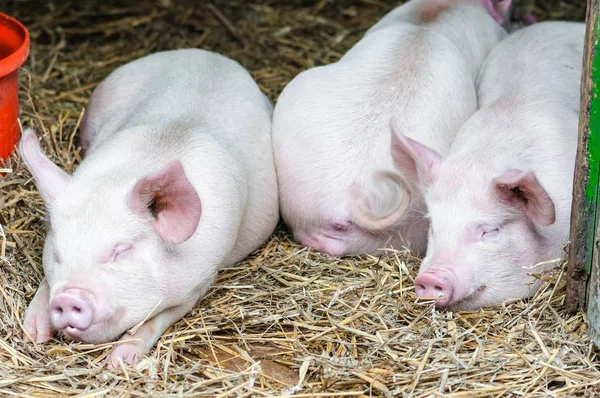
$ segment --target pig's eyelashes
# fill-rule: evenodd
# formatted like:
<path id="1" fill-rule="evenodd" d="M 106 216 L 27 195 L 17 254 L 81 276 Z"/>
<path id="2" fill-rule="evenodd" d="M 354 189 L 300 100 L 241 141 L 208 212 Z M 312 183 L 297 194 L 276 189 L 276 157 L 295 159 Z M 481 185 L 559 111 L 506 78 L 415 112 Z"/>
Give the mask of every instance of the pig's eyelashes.
<path id="1" fill-rule="evenodd" d="M 345 222 L 343 223 L 334 223 L 331 225 L 331 229 L 337 232 L 347 232 L 349 229 L 351 225 L 351 222 Z"/>
<path id="2" fill-rule="evenodd" d="M 474 224 L 469 227 L 466 232 L 465 235 L 467 242 L 474 243 L 478 243 L 482 241 L 495 236 L 499 232 L 500 228 L 496 228 L 491 225 L 487 224 Z"/>
<path id="3" fill-rule="evenodd" d="M 495 228 L 491 229 L 486 229 L 481 232 L 481 239 L 486 238 L 493 236 L 499 232 L 499 228 Z"/>
<path id="4" fill-rule="evenodd" d="M 126 254 L 131 250 L 132 246 L 133 245 L 120 243 L 114 246 L 111 256 L 111 262 L 117 261 L 116 260 L 120 257 L 121 257 Z"/>

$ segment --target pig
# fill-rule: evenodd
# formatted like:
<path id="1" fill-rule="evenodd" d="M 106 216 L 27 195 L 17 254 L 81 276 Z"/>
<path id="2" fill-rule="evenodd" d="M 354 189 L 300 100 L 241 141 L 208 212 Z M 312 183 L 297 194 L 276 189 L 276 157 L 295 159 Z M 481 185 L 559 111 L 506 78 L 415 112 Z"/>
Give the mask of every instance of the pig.
<path id="1" fill-rule="evenodd" d="M 243 66 L 225 56 L 198 49 L 182 49 L 151 54 L 117 68 L 93 91 L 82 126 L 81 141 L 86 150 L 84 160 L 72 175 L 65 173 L 44 155 L 33 130 L 25 130 L 19 147 L 22 158 L 33 176 L 47 207 L 50 221 L 43 252 L 44 278 L 25 314 L 24 328 L 31 339 L 41 343 L 49 340 L 54 329 L 72 340 L 90 343 L 110 342 L 120 338 L 123 343 L 114 346 L 107 360 L 109 367 L 135 363 L 150 350 L 165 330 L 191 310 L 212 284 L 219 268 L 238 262 L 269 239 L 279 219 L 277 189 L 271 141 L 272 105 Z M 128 331 L 148 318 L 132 335 Z"/>
<path id="2" fill-rule="evenodd" d="M 569 236 L 573 176 L 578 136 L 580 89 L 585 25 L 581 23 L 552 21 L 535 24 L 513 33 L 493 50 L 482 68 L 477 84 L 480 108 L 460 129 L 447 154 L 443 155 L 430 146 L 409 137 L 401 126 L 394 122 L 390 148 L 395 162 L 407 186 L 423 195 L 430 220 L 427 251 L 414 282 L 416 294 L 421 299 L 435 299 L 438 307 L 450 310 L 472 310 L 487 306 L 496 306 L 510 300 L 526 299 L 538 290 L 543 282 L 532 274 L 539 274 L 557 265 L 552 260 L 560 259 Z"/>
<path id="3" fill-rule="evenodd" d="M 494 46 L 508 35 L 489 13 L 497 2 L 474 0 L 413 0 L 391 11 L 365 33 L 364 37 L 336 63 L 312 68 L 297 75 L 283 90 L 275 106 L 273 118 L 273 140 L 282 218 L 301 244 L 332 256 L 354 255 L 367 253 L 384 254 L 387 248 L 401 249 L 407 247 L 417 254 L 424 252 L 427 239 L 427 220 L 423 217 L 424 203 L 419 195 L 402 187 L 402 180 L 394 177 L 394 165 L 390 154 L 389 118 L 396 115 L 408 136 L 418 138 L 442 154 L 446 152 L 459 128 L 477 109 L 475 79 L 484 60 Z M 384 170 L 379 178 L 371 178 L 372 170 Z M 391 213 L 384 223 L 376 216 Z M 504 6 L 511 1 L 502 1 Z"/>
<path id="4" fill-rule="evenodd" d="M 386 14 L 382 19 L 371 27 L 366 33 L 367 34 L 384 27 L 392 26 L 398 23 L 409 22 L 420 24 L 433 22 L 438 19 L 441 14 L 453 6 L 460 5 L 479 5 L 485 8 L 493 19 L 502 27 L 507 28 L 510 26 L 511 18 L 511 13 L 514 9 L 512 4 L 512 0 L 450 0 L 410 0 Z M 536 23 L 534 18 L 528 14 L 525 17 L 529 23 Z"/>

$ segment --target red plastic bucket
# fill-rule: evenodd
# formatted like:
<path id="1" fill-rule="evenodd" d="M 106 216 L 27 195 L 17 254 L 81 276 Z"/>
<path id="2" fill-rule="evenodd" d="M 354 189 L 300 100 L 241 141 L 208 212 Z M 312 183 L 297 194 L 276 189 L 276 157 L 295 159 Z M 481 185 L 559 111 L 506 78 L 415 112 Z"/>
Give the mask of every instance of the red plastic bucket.
<path id="1" fill-rule="evenodd" d="M 0 12 L 0 164 L 6 161 L 13 151 L 20 138 L 20 129 L 18 123 L 19 108 L 18 89 L 18 70 L 28 57 L 30 49 L 30 40 L 28 31 L 20 22 Z"/>

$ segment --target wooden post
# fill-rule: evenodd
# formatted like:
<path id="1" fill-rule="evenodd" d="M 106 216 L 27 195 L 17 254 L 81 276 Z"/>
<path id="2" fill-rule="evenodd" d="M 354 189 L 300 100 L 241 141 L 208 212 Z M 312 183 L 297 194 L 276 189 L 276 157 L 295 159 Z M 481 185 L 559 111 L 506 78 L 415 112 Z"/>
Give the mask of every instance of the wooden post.
<path id="1" fill-rule="evenodd" d="M 595 344 L 600 345 L 600 282 L 598 258 L 598 243 L 600 239 L 598 232 L 598 219 L 600 203 L 598 199 L 599 191 L 600 155 L 600 17 L 599 9 L 600 0 L 587 0 L 586 28 L 581 86 L 581 105 L 579 125 L 579 136 L 574 179 L 569 253 L 567 273 L 567 291 L 566 304 L 568 312 L 574 312 L 579 309 L 587 309 L 590 335 Z"/>

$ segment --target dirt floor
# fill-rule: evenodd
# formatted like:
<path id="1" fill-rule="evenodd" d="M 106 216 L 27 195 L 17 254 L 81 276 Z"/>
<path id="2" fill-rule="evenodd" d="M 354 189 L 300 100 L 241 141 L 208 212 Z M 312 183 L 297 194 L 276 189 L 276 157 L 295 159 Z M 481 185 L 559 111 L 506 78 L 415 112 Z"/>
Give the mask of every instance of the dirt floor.
<path id="1" fill-rule="evenodd" d="M 15 171 L 0 181 L 0 223 L 7 237 L 0 237 L 0 396 L 192 396 L 225 397 L 267 396 L 326 397 L 405 396 L 409 397 L 584 396 L 600 395 L 600 352 L 587 337 L 584 313 L 569 315 L 564 311 L 565 277 L 562 267 L 544 278 L 547 282 L 534 298 L 480 311 L 454 313 L 436 311 L 431 305 L 416 304 L 413 283 L 420 262 L 404 251 L 388 258 L 369 257 L 334 259 L 312 252 L 294 243 L 282 227 L 262 248 L 240 264 L 221 273 L 216 284 L 190 314 L 167 330 L 151 354 L 134 368 L 107 372 L 100 365 L 111 347 L 71 343 L 58 339 L 39 346 L 22 342 L 22 316 L 42 277 L 41 252 L 45 231 L 45 209 L 31 178 L 16 156 L 9 164 Z M 285 85 L 301 70 L 335 61 L 359 39 L 364 31 L 400 2 L 387 0 L 213 1 L 64 1 L 0 0 L 0 10 L 18 18 L 29 28 L 32 39 L 31 55 L 20 73 L 23 126 L 34 126 L 52 160 L 70 172 L 80 163 L 77 125 L 91 92 L 102 79 L 119 65 L 156 51 L 187 47 L 197 47 L 217 51 L 240 62 L 251 72 L 262 89 L 274 102 Z M 531 10 L 538 19 L 584 20 L 586 2 L 539 1 L 519 5 L 518 11 Z"/>

